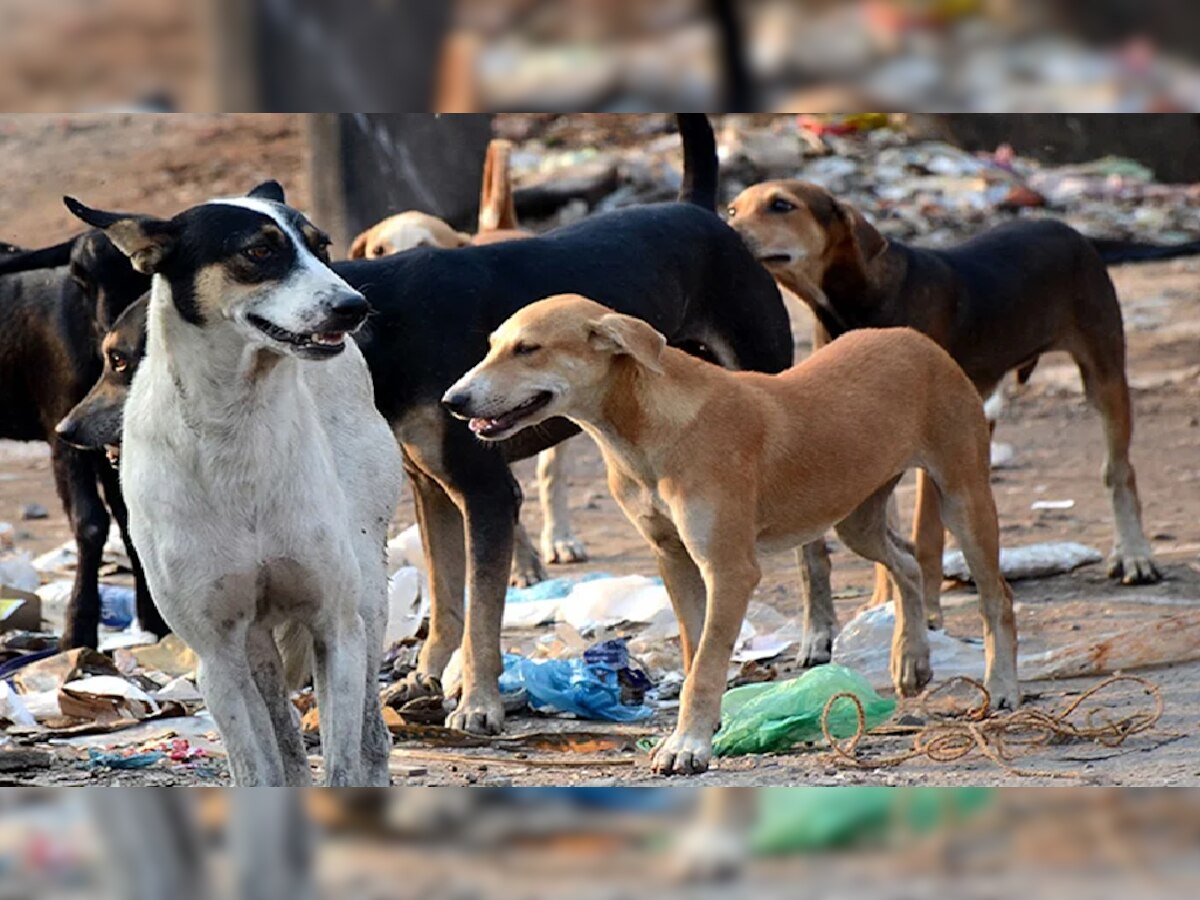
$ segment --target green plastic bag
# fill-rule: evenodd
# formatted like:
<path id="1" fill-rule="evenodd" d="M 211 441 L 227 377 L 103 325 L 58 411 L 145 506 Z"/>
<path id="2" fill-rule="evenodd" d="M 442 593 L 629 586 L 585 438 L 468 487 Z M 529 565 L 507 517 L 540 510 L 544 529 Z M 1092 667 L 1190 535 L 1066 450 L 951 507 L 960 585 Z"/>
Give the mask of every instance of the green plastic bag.
<path id="1" fill-rule="evenodd" d="M 821 714 L 828 699 L 837 693 L 850 692 L 856 695 L 863 705 L 868 730 L 890 718 L 897 703 L 877 694 L 861 674 L 846 667 L 831 664 L 812 669 L 793 680 L 749 685 L 729 690 L 722 699 L 720 729 L 714 740 L 713 750 L 716 757 L 785 751 L 797 743 L 822 739 Z M 842 738 L 855 734 L 857 719 L 853 704 L 847 699 L 836 704 L 830 715 L 830 728 L 835 737 Z"/>
<path id="2" fill-rule="evenodd" d="M 764 855 L 821 850 L 851 845 L 876 838 L 887 838 L 899 833 L 924 833 L 938 827 L 947 828 L 988 806 L 996 796 L 993 788 L 898 788 L 867 786 L 839 787 L 773 787 L 760 790 L 758 823 L 752 834 L 751 843 L 754 852 Z"/>

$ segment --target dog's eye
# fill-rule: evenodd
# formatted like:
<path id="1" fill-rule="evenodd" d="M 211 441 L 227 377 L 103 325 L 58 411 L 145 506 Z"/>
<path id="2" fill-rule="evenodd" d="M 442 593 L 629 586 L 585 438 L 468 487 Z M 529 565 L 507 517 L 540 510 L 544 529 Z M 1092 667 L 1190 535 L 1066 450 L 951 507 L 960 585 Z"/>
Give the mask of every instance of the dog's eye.
<path id="1" fill-rule="evenodd" d="M 515 345 L 512 352 L 514 356 L 529 356 L 541 349 L 540 345 L 526 343 L 522 342 Z"/>
<path id="2" fill-rule="evenodd" d="M 786 199 L 777 197 L 773 199 L 770 205 L 770 211 L 780 213 L 786 213 L 792 211 L 797 207 Z"/>
<path id="3" fill-rule="evenodd" d="M 113 351 L 109 353 L 109 360 L 110 366 L 114 372 L 120 373 L 125 372 L 128 367 L 128 359 L 119 352 Z"/>
<path id="4" fill-rule="evenodd" d="M 729 206 L 726 211 L 727 215 L 731 218 L 736 217 L 737 211 L 733 206 Z"/>
<path id="5" fill-rule="evenodd" d="M 259 244 L 246 248 L 243 252 L 245 256 L 254 261 L 261 262 L 270 258 L 274 252 L 272 248 L 263 244 Z"/>

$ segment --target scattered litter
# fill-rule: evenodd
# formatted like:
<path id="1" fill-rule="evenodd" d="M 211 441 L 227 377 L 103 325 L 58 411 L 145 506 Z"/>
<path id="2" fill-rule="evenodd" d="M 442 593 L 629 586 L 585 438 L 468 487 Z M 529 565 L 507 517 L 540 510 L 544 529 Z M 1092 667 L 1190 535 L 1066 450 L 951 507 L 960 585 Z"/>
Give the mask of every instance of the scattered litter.
<path id="1" fill-rule="evenodd" d="M 822 711 L 830 697 L 847 691 L 862 699 L 870 727 L 880 724 L 893 714 L 896 702 L 879 696 L 862 675 L 844 666 L 831 664 L 812 669 L 789 681 L 748 685 L 727 691 L 721 702 L 721 726 L 714 740 L 713 751 L 715 756 L 728 756 L 786 751 L 797 743 L 818 740 L 821 736 Z M 853 713 L 846 711 L 832 725 L 835 734 L 846 736 L 853 734 L 856 720 Z"/>
<path id="2" fill-rule="evenodd" d="M 195 671 L 198 665 L 198 659 L 193 651 L 176 635 L 170 634 L 163 638 L 155 645 L 135 648 L 129 651 L 142 668 L 163 673 L 170 676 L 186 675 Z"/>
<path id="3" fill-rule="evenodd" d="M 13 690 L 6 681 L 0 680 L 0 725 L 8 726 L 9 725 L 36 726 L 36 720 L 23 701 L 22 697 Z"/>
<path id="4" fill-rule="evenodd" d="M 158 750 L 140 751 L 124 751 L 104 752 L 93 749 L 88 751 L 88 760 L 90 768 L 123 769 L 143 769 L 155 765 L 165 758 L 166 754 Z"/>
<path id="5" fill-rule="evenodd" d="M 1122 745 L 1128 737 L 1154 729 L 1164 710 L 1160 687 L 1144 678 L 1129 675 L 1111 677 L 1085 691 L 1058 713 L 1050 713 L 1028 706 L 1004 715 L 990 715 L 990 695 L 977 679 L 954 678 L 927 689 L 917 701 L 924 710 L 932 697 L 964 683 L 972 688 L 983 698 L 977 705 L 957 712 L 958 721 L 943 717 L 923 725 L 886 727 L 881 734 L 914 734 L 911 749 L 887 756 L 864 757 L 857 752 L 861 742 L 876 726 L 871 725 L 868 711 L 853 691 L 831 695 L 821 712 L 822 733 L 839 762 L 858 768 L 893 767 L 915 758 L 926 757 L 935 762 L 954 762 L 977 751 L 1010 774 L 1023 777 L 1076 778 L 1083 774 L 1075 771 L 1022 769 L 1011 763 L 1017 754 L 1074 741 L 1093 741 L 1110 748 Z M 1118 716 L 1110 709 L 1086 705 L 1097 695 L 1117 684 L 1137 684 L 1151 703 L 1150 711 L 1137 710 Z M 847 706 L 852 708 L 856 727 L 843 744 L 841 730 Z"/>
<path id="6" fill-rule="evenodd" d="M 593 646 L 581 658 L 534 660 L 515 654 L 504 654 L 504 672 L 500 676 L 501 692 L 510 692 L 523 688 L 527 693 L 529 707 L 537 711 L 571 713 L 581 718 L 623 722 L 648 718 L 653 712 L 642 700 L 649 683 L 645 674 L 633 668 L 623 640 L 616 640 Z"/>
<path id="7" fill-rule="evenodd" d="M 502 622 L 505 627 L 531 627 L 555 621 L 567 622 L 583 633 L 624 623 L 650 623 L 662 611 L 671 611 L 670 601 L 661 579 L 635 575 L 617 577 L 594 573 L 578 578 L 557 578 L 526 588 L 510 588 Z"/>
<path id="8" fill-rule="evenodd" d="M 49 769 L 54 760 L 54 755 L 48 751 L 30 748 L 5 748 L 0 750 L 0 773 L 26 771 L 36 769 Z"/>
<path id="9" fill-rule="evenodd" d="M 0 560 L 0 584 L 27 592 L 36 592 L 41 583 L 36 563 L 28 552 L 23 552 Z"/>
<path id="10" fill-rule="evenodd" d="M 108 657 L 96 651 L 86 648 L 78 649 L 56 653 L 48 657 L 34 661 L 20 669 L 11 679 L 14 686 L 23 694 L 34 694 L 46 691 L 57 691 L 65 684 L 95 675 L 118 676 L 119 672 Z"/>
<path id="11" fill-rule="evenodd" d="M 1045 542 L 1018 547 L 1002 548 L 1000 552 L 1000 567 L 1005 578 L 1011 581 L 1043 577 L 1070 572 L 1081 566 L 1101 561 L 1103 557 L 1099 550 L 1076 542 Z M 943 571 L 946 578 L 966 582 L 972 580 L 961 550 L 950 550 L 943 555 Z"/>
<path id="12" fill-rule="evenodd" d="M 36 571 L 45 575 L 68 573 L 74 570 L 78 562 L 78 554 L 75 542 L 70 540 L 32 560 L 32 564 Z"/>
<path id="13" fill-rule="evenodd" d="M 46 519 L 49 515 L 49 511 L 44 505 L 34 502 L 24 504 L 20 507 L 19 514 L 20 519 L 25 521 Z"/>
<path id="14" fill-rule="evenodd" d="M 891 689 L 890 657 L 895 621 L 894 601 L 865 609 L 857 615 L 835 636 L 833 644 L 833 660 L 862 674 L 870 684 L 879 689 Z M 955 638 L 942 630 L 931 630 L 927 633 L 932 670 L 939 679 L 957 676 L 982 677 L 984 672 L 983 642 Z"/>
<path id="15" fill-rule="evenodd" d="M 100 603 L 100 618 L 101 624 L 107 627 L 117 629 L 126 629 L 133 621 L 136 609 L 136 591 L 131 587 L 102 583 L 99 585 Z"/>
<path id="16" fill-rule="evenodd" d="M 1015 463 L 1015 450 L 1011 444 L 999 442 L 992 442 L 990 449 L 990 465 L 992 469 L 999 469 L 1012 468 Z"/>
<path id="17" fill-rule="evenodd" d="M 119 719 L 141 719 L 153 716 L 161 712 L 163 707 L 148 694 L 123 677 L 112 675 L 98 675 L 68 682 L 60 688 L 59 704 L 64 716 L 103 723 Z"/>
<path id="18" fill-rule="evenodd" d="M 421 592 L 420 571 L 414 566 L 405 565 L 400 567 L 388 578 L 388 617 L 384 646 L 389 647 L 395 643 L 415 636 L 430 612 L 430 604 L 428 591 Z"/>
<path id="19" fill-rule="evenodd" d="M 1066 510 L 1074 507 L 1076 502 L 1072 499 L 1066 499 L 1062 500 L 1038 500 L 1031 503 L 1030 508 L 1035 511 L 1042 510 Z"/>

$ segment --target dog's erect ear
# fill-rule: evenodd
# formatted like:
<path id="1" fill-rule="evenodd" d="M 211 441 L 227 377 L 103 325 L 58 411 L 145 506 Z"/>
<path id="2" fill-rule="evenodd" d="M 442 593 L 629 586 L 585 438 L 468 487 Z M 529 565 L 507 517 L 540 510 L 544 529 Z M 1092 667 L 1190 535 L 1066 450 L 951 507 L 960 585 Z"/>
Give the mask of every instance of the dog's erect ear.
<path id="1" fill-rule="evenodd" d="M 283 188 L 278 181 L 272 179 L 264 182 L 253 188 L 247 195 L 249 198 L 261 199 L 276 202 L 282 204 L 286 202 Z"/>
<path id="2" fill-rule="evenodd" d="M 647 323 L 634 317 L 609 312 L 589 325 L 589 343 L 595 348 L 621 355 L 628 355 L 644 367 L 657 374 L 664 373 L 660 357 L 667 342 L 664 336 Z"/>
<path id="3" fill-rule="evenodd" d="M 103 211 L 89 208 L 70 196 L 63 198 L 66 206 L 73 214 L 89 225 L 102 229 L 115 246 L 129 258 L 132 266 L 143 274 L 154 274 L 174 247 L 177 235 L 177 227 L 170 221 L 147 216 Z"/>
<path id="4" fill-rule="evenodd" d="M 838 215 L 847 230 L 849 245 L 848 250 L 854 264 L 858 266 L 865 276 L 868 266 L 888 248 L 887 239 L 875 229 L 858 210 L 846 204 L 838 202 L 836 204 Z"/>

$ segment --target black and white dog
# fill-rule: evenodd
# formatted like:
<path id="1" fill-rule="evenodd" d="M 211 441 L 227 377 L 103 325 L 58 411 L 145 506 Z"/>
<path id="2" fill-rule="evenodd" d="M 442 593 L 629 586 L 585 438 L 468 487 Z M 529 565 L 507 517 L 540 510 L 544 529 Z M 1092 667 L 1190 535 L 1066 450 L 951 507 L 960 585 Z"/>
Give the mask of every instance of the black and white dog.
<path id="1" fill-rule="evenodd" d="M 356 344 L 347 338 L 368 315 L 367 300 L 328 267 L 327 238 L 297 211 L 285 206 L 282 188 L 270 181 L 243 198 L 210 201 L 166 220 L 93 210 L 68 197 L 71 212 L 104 232 L 141 272 L 153 275 L 147 319 L 145 354 L 126 399 L 120 473 L 130 511 L 130 528 L 165 619 L 201 659 L 201 689 L 221 732 L 237 785 L 299 785 L 309 783 L 309 765 L 289 706 L 284 659 L 311 647 L 328 785 L 386 785 L 389 738 L 381 716 L 376 682 L 386 618 L 385 539 L 401 484 L 400 456 L 387 424 L 374 406 L 370 373 Z M 275 630 L 293 637 L 276 643 Z"/>

